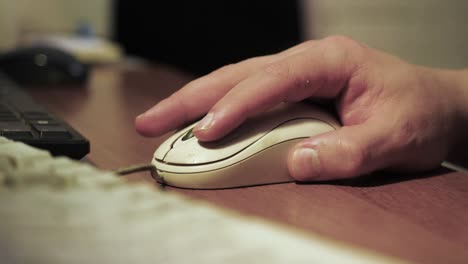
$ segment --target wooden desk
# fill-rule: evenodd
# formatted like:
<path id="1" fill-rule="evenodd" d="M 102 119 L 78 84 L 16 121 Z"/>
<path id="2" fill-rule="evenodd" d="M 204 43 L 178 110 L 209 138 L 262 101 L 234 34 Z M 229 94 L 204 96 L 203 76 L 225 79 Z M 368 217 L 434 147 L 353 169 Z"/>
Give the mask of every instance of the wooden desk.
<path id="1" fill-rule="evenodd" d="M 246 213 L 270 219 L 307 232 L 313 232 L 380 252 L 413 261 L 427 263 L 468 263 L 468 175 L 441 170 L 431 173 L 410 176 L 380 175 L 368 179 L 334 183 L 304 184 L 293 183 L 224 190 L 183 190 L 172 188 L 168 189 Z M 112 169 L 132 164 L 149 162 L 155 149 L 168 135 L 151 139 L 141 137 L 135 132 L 133 123 L 136 116 L 183 85 L 193 77 L 166 67 L 156 66 L 152 68 L 99 67 L 95 69 L 86 87 L 58 87 L 36 88 L 30 90 L 34 97 L 70 123 L 91 141 L 91 152 L 87 159 L 104 169 Z M 130 178 L 156 184 L 147 174 L 140 173 Z"/>

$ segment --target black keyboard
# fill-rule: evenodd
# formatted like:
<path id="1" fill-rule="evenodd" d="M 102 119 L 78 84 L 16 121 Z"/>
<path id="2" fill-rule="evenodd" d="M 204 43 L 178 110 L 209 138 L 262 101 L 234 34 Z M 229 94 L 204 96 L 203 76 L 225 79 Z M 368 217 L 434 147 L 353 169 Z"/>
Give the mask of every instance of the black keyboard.
<path id="1" fill-rule="evenodd" d="M 81 135 L 63 120 L 59 119 L 38 103 L 33 100 L 26 92 L 12 81 L 4 74 L 0 72 L 0 135 L 13 140 L 22 142 L 35 147 L 47 150 L 54 156 L 67 156 L 74 159 L 80 159 L 89 153 L 90 147 L 89 141 Z"/>

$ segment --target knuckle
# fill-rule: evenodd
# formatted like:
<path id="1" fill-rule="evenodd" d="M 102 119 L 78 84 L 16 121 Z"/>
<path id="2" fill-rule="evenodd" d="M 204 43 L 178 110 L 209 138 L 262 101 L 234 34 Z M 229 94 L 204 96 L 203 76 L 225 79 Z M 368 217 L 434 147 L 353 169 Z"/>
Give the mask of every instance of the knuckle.
<path id="1" fill-rule="evenodd" d="M 229 75 L 233 72 L 236 65 L 237 64 L 229 64 L 216 69 L 208 74 L 194 80 L 190 82 L 185 86 L 190 87 L 197 87 L 205 85 L 208 81 L 208 83 L 220 81 L 227 75 Z"/>
<path id="2" fill-rule="evenodd" d="M 298 45 L 301 47 L 310 48 L 315 48 L 317 43 L 317 41 L 315 40 L 309 40 L 305 41 Z"/>
<path id="3" fill-rule="evenodd" d="M 272 55 L 262 55 L 264 56 L 259 56 L 248 58 L 238 63 L 240 64 L 247 65 L 252 64 L 256 64 L 257 62 L 261 62 L 271 60 Z"/>
<path id="4" fill-rule="evenodd" d="M 345 48 L 343 49 L 350 48 L 361 47 L 361 44 L 352 38 L 347 36 L 341 35 L 333 35 L 323 39 L 323 41 L 327 43 L 329 45 L 335 46 L 341 48 Z"/>
<path id="5" fill-rule="evenodd" d="M 236 65 L 236 69 L 244 74 L 248 74 L 252 73 L 256 71 L 262 66 L 272 62 L 276 59 L 274 55 L 263 55 L 265 56 L 260 56 L 249 58 L 237 63 Z"/>
<path id="6" fill-rule="evenodd" d="M 267 64 L 263 69 L 263 73 L 270 77 L 276 78 L 279 79 L 288 79 L 291 74 L 289 65 L 283 61 L 284 62 L 275 62 Z"/>
<path id="7" fill-rule="evenodd" d="M 235 63 L 231 63 L 233 64 L 228 64 L 221 67 L 215 70 L 208 75 L 212 77 L 218 75 L 230 74 L 232 72 L 236 65 Z"/>
<path id="8" fill-rule="evenodd" d="M 360 54 L 364 51 L 364 46 L 357 41 L 349 37 L 340 35 L 333 35 L 335 36 L 330 36 L 324 39 L 323 38 L 324 52 L 324 57 L 329 59 L 340 60 L 346 59 L 350 56 Z"/>
<path id="9" fill-rule="evenodd" d="M 175 92 L 171 97 L 182 96 L 187 96 L 187 94 L 191 94 L 195 91 L 198 90 L 198 87 L 203 86 L 203 85 L 205 81 L 205 77 L 201 77 L 191 81 L 184 86 L 183 89 L 181 89 Z"/>

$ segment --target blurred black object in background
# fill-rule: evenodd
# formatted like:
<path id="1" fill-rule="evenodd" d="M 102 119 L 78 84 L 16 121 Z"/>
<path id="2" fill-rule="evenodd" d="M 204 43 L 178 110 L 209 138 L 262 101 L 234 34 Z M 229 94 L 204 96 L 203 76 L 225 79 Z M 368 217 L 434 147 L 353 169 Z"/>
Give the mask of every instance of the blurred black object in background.
<path id="1" fill-rule="evenodd" d="M 89 70 L 87 65 L 83 64 L 71 54 L 61 49 L 49 46 L 37 45 L 38 46 L 20 47 L 0 55 L 0 70 L 6 74 L 17 83 L 23 85 L 51 85 L 74 84 L 83 84 L 87 79 Z"/>
<path id="2" fill-rule="evenodd" d="M 239 1 L 191 1 L 187 0 L 171 1 L 144 1 L 116 0 L 115 7 L 114 35 L 116 41 L 122 46 L 127 54 L 142 57 L 150 60 L 169 64 L 199 75 L 207 73 L 223 65 L 240 61 L 247 58 L 274 53 L 292 46 L 300 42 L 300 19 L 297 1 L 273 1 L 261 0 Z"/>

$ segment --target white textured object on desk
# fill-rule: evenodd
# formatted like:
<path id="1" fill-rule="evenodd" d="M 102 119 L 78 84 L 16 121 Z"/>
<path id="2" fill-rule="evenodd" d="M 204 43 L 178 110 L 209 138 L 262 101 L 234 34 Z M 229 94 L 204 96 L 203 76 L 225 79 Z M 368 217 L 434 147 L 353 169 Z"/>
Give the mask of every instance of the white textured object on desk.
<path id="1" fill-rule="evenodd" d="M 111 173 L 64 158 L 53 158 L 46 152 L 0 137 L 0 254 L 2 263 L 40 264 L 69 263 L 263 263 L 395 263 L 395 260 L 328 240 L 318 236 L 304 235 L 296 231 L 256 218 L 245 216 L 185 198 L 177 194 L 165 192 L 143 184 L 131 184 Z"/>

